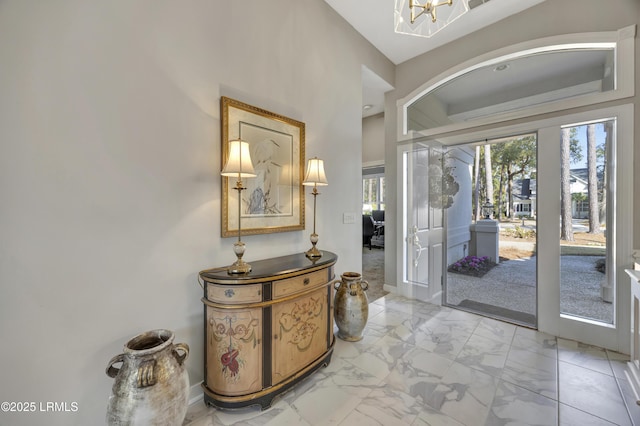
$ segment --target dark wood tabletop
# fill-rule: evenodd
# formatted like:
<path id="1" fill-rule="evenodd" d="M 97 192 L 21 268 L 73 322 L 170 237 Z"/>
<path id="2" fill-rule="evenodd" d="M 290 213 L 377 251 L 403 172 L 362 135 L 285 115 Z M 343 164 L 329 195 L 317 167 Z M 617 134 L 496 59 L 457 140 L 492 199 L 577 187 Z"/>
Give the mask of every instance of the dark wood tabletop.
<path id="1" fill-rule="evenodd" d="M 231 284 L 235 284 L 250 283 L 259 281 L 263 281 L 267 278 L 275 276 L 295 275 L 303 271 L 308 271 L 316 268 L 320 269 L 337 262 L 337 255 L 331 252 L 325 251 L 321 251 L 322 255 L 320 258 L 312 259 L 307 258 L 303 252 L 296 254 L 261 260 L 245 260 L 253 267 L 250 273 L 229 275 L 224 267 L 207 269 L 200 272 L 200 276 L 203 280 L 214 283 Z"/>

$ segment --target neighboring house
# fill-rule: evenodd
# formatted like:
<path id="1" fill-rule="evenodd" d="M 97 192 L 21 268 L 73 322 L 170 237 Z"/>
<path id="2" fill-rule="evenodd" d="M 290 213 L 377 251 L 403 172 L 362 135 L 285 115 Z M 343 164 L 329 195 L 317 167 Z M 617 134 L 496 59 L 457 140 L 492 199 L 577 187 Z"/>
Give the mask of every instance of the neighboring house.
<path id="1" fill-rule="evenodd" d="M 537 210 L 536 183 L 536 179 L 521 179 L 513 181 L 513 209 L 515 217 L 521 217 L 536 216 Z M 570 169 L 570 191 L 572 198 L 572 218 L 584 219 L 588 218 L 589 211 L 588 188 L 588 172 L 587 168 Z M 598 171 L 598 188 L 601 189 L 602 185 L 602 173 Z"/>
<path id="2" fill-rule="evenodd" d="M 537 188 L 536 180 L 527 178 L 528 179 L 515 180 L 512 187 L 513 195 L 513 209 L 515 217 L 526 217 L 535 216 L 537 211 L 536 187 Z"/>
<path id="3" fill-rule="evenodd" d="M 588 169 L 586 168 L 571 169 L 570 179 L 572 202 L 572 217 L 579 219 L 587 219 L 589 216 L 588 180 Z M 598 192 L 600 192 L 603 186 L 604 177 L 602 171 L 599 170 L 597 174 L 598 182 Z"/>
<path id="4" fill-rule="evenodd" d="M 572 169 L 570 175 L 570 191 L 572 198 L 572 217 L 578 219 L 584 219 L 588 218 L 589 211 L 588 190 L 588 173 L 586 168 L 582 169 Z"/>

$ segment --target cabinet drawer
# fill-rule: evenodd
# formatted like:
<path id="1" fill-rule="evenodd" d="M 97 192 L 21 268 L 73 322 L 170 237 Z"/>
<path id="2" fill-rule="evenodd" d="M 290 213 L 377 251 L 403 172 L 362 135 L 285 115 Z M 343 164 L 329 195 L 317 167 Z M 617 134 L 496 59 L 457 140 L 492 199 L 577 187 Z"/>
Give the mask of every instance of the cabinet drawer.
<path id="1" fill-rule="evenodd" d="M 232 304 L 253 303 L 262 301 L 262 284 L 248 285 L 223 285 L 207 284 L 207 299 L 213 302 Z"/>
<path id="2" fill-rule="evenodd" d="M 273 299 L 284 297 L 319 285 L 327 283 L 328 275 L 327 269 L 323 269 L 315 272 L 287 279 L 276 281 L 274 281 L 273 292 Z"/>

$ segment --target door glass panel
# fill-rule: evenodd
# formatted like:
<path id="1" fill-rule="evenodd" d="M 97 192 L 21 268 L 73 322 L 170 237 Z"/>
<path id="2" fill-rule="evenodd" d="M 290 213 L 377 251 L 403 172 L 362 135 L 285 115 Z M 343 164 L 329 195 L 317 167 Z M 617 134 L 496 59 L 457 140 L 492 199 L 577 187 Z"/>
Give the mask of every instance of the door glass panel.
<path id="1" fill-rule="evenodd" d="M 406 222 L 408 226 L 407 235 L 407 252 L 405 268 L 406 281 L 419 285 L 428 286 L 428 272 L 429 268 L 428 257 L 428 246 L 425 242 L 423 235 L 427 235 L 429 230 L 429 206 L 428 202 L 429 192 L 429 175 L 428 171 L 430 148 L 422 147 L 406 153 L 407 179 L 405 184 L 407 195 L 407 201 Z"/>
<path id="2" fill-rule="evenodd" d="M 537 226 L 536 213 L 538 196 L 536 186 L 537 154 L 536 134 L 527 134 L 450 148 L 446 155 L 445 177 L 449 173 L 461 188 L 451 204 L 446 210 L 447 240 L 447 266 L 445 300 L 446 305 L 519 324 L 536 327 L 537 321 L 537 259 L 536 255 L 537 239 Z"/>
<path id="3" fill-rule="evenodd" d="M 560 152 L 561 164 L 560 295 L 560 306 L 561 314 L 610 324 L 614 324 L 615 269 L 613 259 L 613 213 L 610 202 L 615 196 L 612 189 L 615 188 L 613 162 L 609 161 L 614 145 L 615 120 L 602 121 L 570 125 L 562 127 Z"/>

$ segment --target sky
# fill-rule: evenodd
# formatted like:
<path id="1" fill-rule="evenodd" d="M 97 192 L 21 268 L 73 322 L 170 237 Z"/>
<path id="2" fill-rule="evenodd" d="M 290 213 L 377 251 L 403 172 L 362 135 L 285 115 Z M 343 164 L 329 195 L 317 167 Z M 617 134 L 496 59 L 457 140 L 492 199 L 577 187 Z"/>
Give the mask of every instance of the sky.
<path id="1" fill-rule="evenodd" d="M 581 126 L 576 126 L 577 130 L 577 136 L 582 152 L 582 160 L 576 163 L 571 162 L 571 168 L 587 168 L 587 125 L 579 125 Z M 596 124 L 596 145 L 599 146 L 605 142 L 606 134 L 604 130 L 604 126 L 603 122 L 599 122 L 601 123 Z M 598 162 L 601 163 L 601 160 Z"/>

